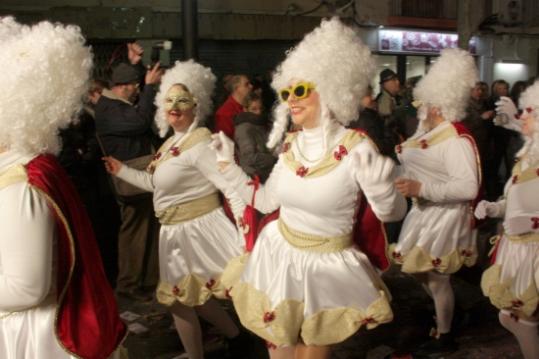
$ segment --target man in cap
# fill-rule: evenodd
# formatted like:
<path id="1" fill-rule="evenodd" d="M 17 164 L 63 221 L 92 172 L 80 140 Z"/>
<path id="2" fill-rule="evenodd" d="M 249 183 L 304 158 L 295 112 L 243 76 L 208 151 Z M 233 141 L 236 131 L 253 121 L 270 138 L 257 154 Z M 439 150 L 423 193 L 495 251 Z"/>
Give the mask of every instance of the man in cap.
<path id="1" fill-rule="evenodd" d="M 145 86 L 139 91 L 141 76 L 135 64 L 121 63 L 113 69 L 110 90 L 105 89 L 95 107 L 96 132 L 100 141 L 104 154 L 126 161 L 152 154 L 152 127 L 155 109 L 153 103 L 156 93 L 153 85 L 158 84 L 162 75 L 158 64 L 147 70 L 144 80 Z M 140 287 L 155 285 L 157 280 L 157 255 L 156 251 L 157 231 L 157 223 L 154 217 L 151 193 L 128 196 L 117 196 L 121 214 L 121 222 L 118 238 L 118 274 L 116 286 L 116 293 L 132 299 L 142 299 Z M 128 52 L 133 53 L 133 46 L 128 47 Z M 138 95 L 138 104 L 133 104 Z"/>
<path id="2" fill-rule="evenodd" d="M 394 111 L 397 106 L 397 95 L 400 89 L 400 82 L 396 73 L 390 69 L 384 69 L 380 74 L 380 83 L 381 91 L 379 95 L 377 96 L 376 101 L 378 105 L 378 111 L 381 117 L 385 118 L 393 114 Z"/>

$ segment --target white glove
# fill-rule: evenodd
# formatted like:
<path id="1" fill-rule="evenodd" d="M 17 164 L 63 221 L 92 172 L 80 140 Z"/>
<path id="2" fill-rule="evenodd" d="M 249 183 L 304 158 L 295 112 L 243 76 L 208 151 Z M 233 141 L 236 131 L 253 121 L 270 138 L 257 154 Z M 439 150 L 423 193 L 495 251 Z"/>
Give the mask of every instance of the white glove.
<path id="1" fill-rule="evenodd" d="M 209 145 L 210 148 L 215 151 L 216 155 L 217 162 L 234 163 L 234 142 L 227 137 L 221 130 L 218 134 L 212 134 L 212 141 Z"/>
<path id="2" fill-rule="evenodd" d="M 508 129 L 520 132 L 521 130 L 522 122 L 517 119 L 518 109 L 510 98 L 505 96 L 503 96 L 495 103 L 496 107 L 496 111 L 497 115 L 494 119 L 494 124 Z"/>
<path id="3" fill-rule="evenodd" d="M 490 202 L 485 200 L 481 200 L 477 205 L 474 214 L 477 219 L 483 219 L 488 216 L 489 217 L 497 217 L 498 213 L 498 206 L 496 202 Z"/>
<path id="4" fill-rule="evenodd" d="M 374 152 L 363 154 L 353 153 L 356 171 L 356 179 L 367 196 L 376 196 L 388 190 L 387 186 L 393 187 L 392 179 L 392 175 L 395 165 L 391 159 Z"/>

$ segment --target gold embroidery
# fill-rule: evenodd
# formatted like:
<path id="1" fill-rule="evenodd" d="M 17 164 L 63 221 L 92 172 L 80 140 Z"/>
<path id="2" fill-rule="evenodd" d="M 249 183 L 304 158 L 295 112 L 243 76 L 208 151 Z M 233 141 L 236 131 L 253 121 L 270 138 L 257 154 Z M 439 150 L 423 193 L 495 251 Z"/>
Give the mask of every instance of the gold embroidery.
<path id="1" fill-rule="evenodd" d="M 533 279 L 527 289 L 520 295 L 516 295 L 511 289 L 511 280 L 501 281 L 501 266 L 498 264 L 493 265 L 484 272 L 481 281 L 481 287 L 484 295 L 488 296 L 492 304 L 499 309 L 503 309 L 510 310 L 524 319 L 531 319 L 539 304 L 539 299 L 538 290 Z"/>
<path id="2" fill-rule="evenodd" d="M 428 133 L 416 139 L 409 139 L 401 144 L 400 145 L 401 148 L 405 147 L 408 148 L 420 148 L 425 149 L 443 142 L 448 139 L 460 136 L 454 127 L 455 126 L 449 125 L 444 129 L 435 134 L 430 138 Z"/>
<path id="3" fill-rule="evenodd" d="M 526 182 L 535 179 L 539 176 L 539 169 L 537 165 L 531 166 L 524 171 L 522 171 L 521 166 L 521 161 L 519 161 L 514 165 L 512 173 L 513 176 L 512 179 L 512 183 L 514 184 L 518 184 Z"/>
<path id="4" fill-rule="evenodd" d="M 513 242 L 517 242 L 521 243 L 528 242 L 539 242 L 539 233 L 537 232 L 528 232 L 523 234 L 517 235 L 509 235 L 505 234 L 505 238 Z"/>
<path id="5" fill-rule="evenodd" d="M 478 256 L 474 248 L 462 249 L 456 249 L 444 256 L 440 257 L 433 257 L 422 248 L 416 245 L 409 253 L 404 254 L 395 250 L 396 245 L 394 243 L 390 248 L 391 257 L 395 263 L 402 265 L 402 271 L 406 273 L 418 273 L 433 270 L 443 273 L 449 274 L 454 273 L 460 269 L 464 265 L 470 267 L 474 265 Z"/>
<path id="6" fill-rule="evenodd" d="M 286 346 L 295 345 L 298 341 L 300 336 L 306 345 L 327 345 L 340 342 L 352 335 L 364 325 L 370 330 L 380 324 L 391 321 L 393 316 L 385 293 L 380 290 L 380 298 L 371 303 L 365 311 L 350 307 L 344 307 L 328 309 L 323 309 L 307 318 L 303 316 L 304 304 L 296 300 L 284 300 L 274 307 L 271 306 L 269 298 L 262 292 L 246 283 L 242 282 L 236 285 L 232 291 L 234 306 L 243 325 L 262 338 L 278 346 Z"/>
<path id="7" fill-rule="evenodd" d="M 381 324 L 389 322 L 393 320 L 393 314 L 387 298 L 384 291 L 379 291 L 380 297 L 369 305 L 367 309 L 363 311 L 356 308 L 346 307 L 327 309 L 322 310 L 305 319 L 301 328 L 301 336 L 305 345 L 329 345 L 343 341 L 358 331 L 364 324 L 368 329 L 372 329 Z"/>
<path id="8" fill-rule="evenodd" d="M 165 161 L 172 157 L 179 156 L 179 155 L 203 141 L 211 138 L 211 132 L 206 128 L 200 127 L 185 135 L 186 137 L 182 143 L 180 138 L 181 145 L 174 147 L 174 137 L 170 137 L 159 149 L 154 157 L 154 160 L 148 165 L 147 170 L 152 173 L 154 172 L 157 167 Z"/>
<path id="9" fill-rule="evenodd" d="M 327 154 L 321 162 L 312 167 L 304 167 L 300 162 L 296 160 L 293 152 L 290 147 L 290 144 L 294 142 L 298 136 L 298 132 L 288 133 L 283 147 L 288 150 L 284 151 L 283 159 L 285 164 L 300 177 L 317 177 L 328 173 L 340 164 L 343 156 L 349 153 L 351 149 L 368 137 L 354 130 L 348 130 L 342 139 L 336 147 L 336 154 L 333 150 Z"/>
<path id="10" fill-rule="evenodd" d="M 210 212 L 221 206 L 218 194 L 213 192 L 212 194 L 187 202 L 172 206 L 156 213 L 156 217 L 159 218 L 159 222 L 166 225 L 175 224 L 194 219 Z"/>
<path id="11" fill-rule="evenodd" d="M 304 250 L 329 253 L 330 252 L 342 251 L 352 245 L 352 233 L 334 237 L 323 237 L 309 234 L 298 231 L 291 228 L 279 217 L 278 224 L 280 232 L 288 243 L 297 248 Z"/>
<path id="12" fill-rule="evenodd" d="M 27 175 L 25 167 L 21 164 L 15 165 L 10 167 L 5 171 L 0 174 L 0 188 L 3 188 L 15 183 L 22 182 L 27 182 Z"/>

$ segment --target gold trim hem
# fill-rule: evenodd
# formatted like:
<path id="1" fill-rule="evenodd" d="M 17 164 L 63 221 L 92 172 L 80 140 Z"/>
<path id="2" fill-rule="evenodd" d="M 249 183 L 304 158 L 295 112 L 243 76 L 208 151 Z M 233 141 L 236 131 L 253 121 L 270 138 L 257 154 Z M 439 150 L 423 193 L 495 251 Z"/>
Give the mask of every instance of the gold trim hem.
<path id="1" fill-rule="evenodd" d="M 485 296 L 489 297 L 491 303 L 497 308 L 507 310 L 515 314 L 520 318 L 535 321 L 537 319 L 532 317 L 538 308 L 539 300 L 539 293 L 534 281 L 532 281 L 527 289 L 520 295 L 516 295 L 511 289 L 511 280 L 501 281 L 501 272 L 502 266 L 498 264 L 493 265 L 484 272 L 481 281 L 481 288 Z"/>
<path id="2" fill-rule="evenodd" d="M 395 250 L 396 244 L 390 245 L 390 257 L 393 262 L 402 266 L 401 271 L 407 273 L 418 273 L 431 271 L 435 271 L 446 274 L 451 274 L 457 272 L 463 265 L 470 267 L 474 265 L 477 259 L 477 253 L 475 248 L 463 249 L 456 249 L 444 256 L 440 257 L 434 257 L 422 248 L 418 246 L 414 246 L 412 250 L 405 255 Z"/>

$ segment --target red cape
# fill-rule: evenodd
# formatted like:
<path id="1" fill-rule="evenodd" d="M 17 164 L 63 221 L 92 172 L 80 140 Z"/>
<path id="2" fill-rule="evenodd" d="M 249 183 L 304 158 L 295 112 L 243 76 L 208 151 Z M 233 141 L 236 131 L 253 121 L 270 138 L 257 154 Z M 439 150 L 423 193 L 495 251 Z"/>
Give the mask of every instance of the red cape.
<path id="1" fill-rule="evenodd" d="M 33 186 L 47 195 L 50 209 L 54 216 L 58 230 L 57 257 L 57 272 L 58 308 L 55 326 L 57 336 L 62 346 L 73 355 L 87 359 L 105 359 L 110 356 L 126 336 L 126 327 L 119 317 L 116 302 L 111 288 L 107 281 L 102 265 L 101 258 L 90 222 L 79 196 L 64 170 L 60 166 L 52 155 L 40 155 L 26 165 L 29 184 Z"/>

